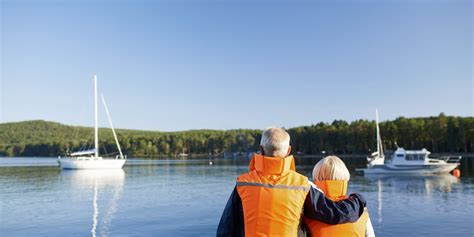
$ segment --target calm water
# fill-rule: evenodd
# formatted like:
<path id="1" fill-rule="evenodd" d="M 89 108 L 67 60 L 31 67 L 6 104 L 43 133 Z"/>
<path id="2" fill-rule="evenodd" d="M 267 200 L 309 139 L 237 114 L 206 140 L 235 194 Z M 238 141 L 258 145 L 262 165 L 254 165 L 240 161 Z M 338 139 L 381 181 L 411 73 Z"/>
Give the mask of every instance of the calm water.
<path id="1" fill-rule="evenodd" d="M 0 158 L 0 166 L 15 163 L 45 165 L 45 167 L 0 167 L 0 236 L 210 236 L 214 235 L 222 211 L 234 185 L 236 176 L 247 170 L 247 160 L 214 160 L 214 165 L 210 166 L 208 160 L 196 161 L 164 161 L 130 160 L 124 170 L 112 171 L 61 171 L 56 168 L 47 166 L 55 163 L 55 159 L 48 158 L 34 159 L 20 159 Z M 376 176 L 366 177 L 354 174 L 350 183 L 350 191 L 362 193 L 368 201 L 369 211 L 377 236 L 474 236 L 474 187 L 473 158 L 464 161 L 461 171 L 463 176 L 459 179 L 450 175 L 417 177 L 413 176 Z M 297 169 L 308 176 L 316 160 L 297 160 Z M 346 160 L 350 169 L 363 166 L 363 161 Z"/>

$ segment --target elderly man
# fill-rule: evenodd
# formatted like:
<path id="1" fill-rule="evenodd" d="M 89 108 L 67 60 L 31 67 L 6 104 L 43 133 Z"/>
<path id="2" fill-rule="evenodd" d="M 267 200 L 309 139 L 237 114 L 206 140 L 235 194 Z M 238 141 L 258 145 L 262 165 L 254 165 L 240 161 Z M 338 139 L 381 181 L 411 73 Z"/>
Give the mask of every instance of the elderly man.
<path id="1" fill-rule="evenodd" d="M 304 176 L 296 172 L 294 160 L 290 154 L 291 150 L 289 134 L 284 129 L 271 127 L 263 131 L 261 142 L 261 154 L 255 154 L 250 163 L 249 167 L 250 171 L 239 176 L 235 187 L 229 199 L 221 218 L 217 231 L 217 236 L 297 236 L 299 224 L 303 209 L 306 217 L 330 224 L 336 224 L 357 221 L 364 210 L 365 201 L 359 194 L 351 194 L 349 198 L 338 202 L 334 202 L 324 196 L 322 192 Z"/>

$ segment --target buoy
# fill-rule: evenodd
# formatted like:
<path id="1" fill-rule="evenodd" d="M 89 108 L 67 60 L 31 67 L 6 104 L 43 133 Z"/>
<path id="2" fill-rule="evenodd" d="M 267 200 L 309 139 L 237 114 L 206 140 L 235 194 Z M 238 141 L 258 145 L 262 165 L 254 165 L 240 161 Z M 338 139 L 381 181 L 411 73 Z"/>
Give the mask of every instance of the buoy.
<path id="1" fill-rule="evenodd" d="M 460 177 L 461 173 L 459 169 L 454 169 L 453 172 L 453 176 L 458 177 Z"/>
<path id="2" fill-rule="evenodd" d="M 209 161 L 209 165 L 213 165 L 213 162 L 211 161 Z"/>

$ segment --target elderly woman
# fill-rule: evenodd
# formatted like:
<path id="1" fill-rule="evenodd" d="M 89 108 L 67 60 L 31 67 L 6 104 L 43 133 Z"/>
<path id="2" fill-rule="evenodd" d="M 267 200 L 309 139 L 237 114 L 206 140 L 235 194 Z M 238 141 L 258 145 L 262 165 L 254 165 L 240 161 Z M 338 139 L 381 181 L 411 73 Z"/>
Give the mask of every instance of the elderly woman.
<path id="1" fill-rule="evenodd" d="M 313 180 L 315 185 L 324 192 L 328 198 L 334 201 L 338 201 L 346 199 L 346 195 L 350 173 L 342 160 L 336 156 L 327 156 L 316 164 L 313 170 Z M 375 234 L 366 208 L 364 212 L 357 222 L 351 223 L 332 225 L 327 224 L 320 221 L 304 218 L 305 223 L 312 237 L 335 236 L 367 236 L 374 237 Z"/>

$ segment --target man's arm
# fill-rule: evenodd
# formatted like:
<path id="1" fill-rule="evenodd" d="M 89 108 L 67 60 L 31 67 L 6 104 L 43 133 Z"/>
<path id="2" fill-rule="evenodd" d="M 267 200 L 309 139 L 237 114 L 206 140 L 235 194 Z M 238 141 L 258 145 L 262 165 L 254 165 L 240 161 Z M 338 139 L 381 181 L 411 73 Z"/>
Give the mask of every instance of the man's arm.
<path id="1" fill-rule="evenodd" d="M 352 194 L 346 199 L 338 202 L 334 202 L 326 197 L 322 191 L 317 188 L 314 184 L 310 182 L 311 186 L 310 190 L 306 198 L 304 206 L 304 214 L 306 217 L 324 222 L 328 224 L 338 224 L 350 222 L 356 222 L 360 216 L 364 211 L 366 204 L 365 199 L 359 194 Z"/>
<path id="2" fill-rule="evenodd" d="M 244 226 L 243 209 L 241 200 L 235 187 L 228 201 L 221 217 L 216 236 L 219 237 L 244 237 L 245 233 Z"/>

